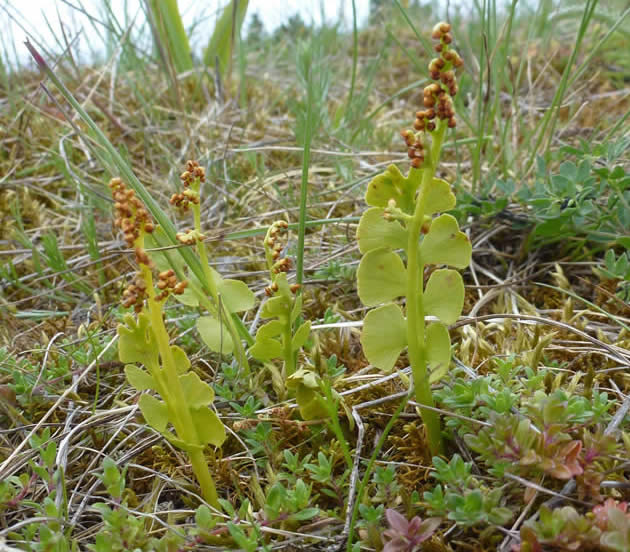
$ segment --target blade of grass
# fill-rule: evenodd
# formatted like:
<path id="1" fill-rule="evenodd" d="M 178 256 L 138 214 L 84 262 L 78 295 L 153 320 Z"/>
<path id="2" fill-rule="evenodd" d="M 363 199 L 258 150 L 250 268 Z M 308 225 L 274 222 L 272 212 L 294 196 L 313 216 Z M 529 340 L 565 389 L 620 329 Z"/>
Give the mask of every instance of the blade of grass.
<path id="1" fill-rule="evenodd" d="M 425 52 L 428 57 L 432 57 L 432 53 L 433 49 L 431 45 L 423 35 L 417 29 L 413 24 L 410 19 L 406 11 L 400 3 L 399 0 L 393 0 L 396 6 L 411 29 L 414 33 L 418 41 L 422 46 Z"/>
<path id="2" fill-rule="evenodd" d="M 352 69 L 350 89 L 347 102 L 346 112 L 348 112 L 352 103 L 356 81 L 356 77 L 358 57 L 358 34 L 357 23 L 356 0 L 352 0 L 353 26 L 353 46 Z"/>
<path id="3" fill-rule="evenodd" d="M 544 115 L 529 158 L 526 165 L 525 170 L 528 171 L 534 164 L 538 150 L 542 143 L 546 135 L 548 135 L 547 143 L 545 148 L 544 155 L 548 156 L 559 113 L 559 107 L 561 104 L 568 86 L 570 73 L 579 52 L 590 21 L 599 0 L 587 0 L 582 13 L 582 17 L 576 38 L 571 53 L 570 57 L 566 65 L 559 85 L 553 98 L 551 105 Z"/>
<path id="4" fill-rule="evenodd" d="M 235 38 L 240 32 L 248 5 L 248 0 L 232 0 L 224 9 L 218 20 L 203 57 L 204 64 L 208 67 L 215 67 L 215 60 L 218 59 L 221 76 L 224 77 L 229 73 L 230 62 L 235 43 Z"/>
<path id="5" fill-rule="evenodd" d="M 302 285 L 304 272 L 304 253 L 308 195 L 308 180 L 312 141 L 320 126 L 323 116 L 329 83 L 330 73 L 322 58 L 322 44 L 319 36 L 313 36 L 310 41 L 299 44 L 297 49 L 296 68 L 298 78 L 306 94 L 303 101 L 296 102 L 293 106 L 296 116 L 296 136 L 298 145 L 302 147 L 302 170 L 300 192 L 296 272 L 296 282 Z"/>
<path id="6" fill-rule="evenodd" d="M 619 32 L 628 38 L 628 33 L 623 32 L 623 29 L 619 28 L 626 18 L 630 13 L 630 7 L 628 7 L 620 16 L 618 20 L 614 23 L 596 45 L 589 50 L 588 54 L 584 60 L 569 79 L 568 88 L 571 88 L 576 81 L 587 69 L 588 65 L 603 45 L 614 32 Z"/>
<path id="7" fill-rule="evenodd" d="M 154 41 L 159 52 L 163 59 L 165 66 L 172 65 L 179 74 L 193 69 L 192 54 L 188 38 L 180 14 L 176 0 L 145 0 L 148 18 L 152 25 Z"/>

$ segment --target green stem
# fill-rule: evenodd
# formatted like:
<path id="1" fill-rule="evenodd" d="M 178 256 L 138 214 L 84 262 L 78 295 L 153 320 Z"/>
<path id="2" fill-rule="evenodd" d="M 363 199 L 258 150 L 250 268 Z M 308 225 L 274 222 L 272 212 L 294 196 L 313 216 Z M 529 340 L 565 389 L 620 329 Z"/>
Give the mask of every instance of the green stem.
<path id="1" fill-rule="evenodd" d="M 408 393 L 403 399 L 386 426 L 371 456 L 360 484 L 358 488 L 353 507 L 351 520 L 349 527 L 346 552 L 352 552 L 354 529 L 357 520 L 359 507 L 366 487 L 369 482 L 371 473 L 377 457 L 390 431 L 409 401 L 410 396 Z"/>
<path id="2" fill-rule="evenodd" d="M 202 448 L 196 448 L 188 451 L 189 456 L 193 472 L 199 483 L 201 488 L 203 498 L 212 506 L 220 512 L 222 509 L 219 503 L 215 484 L 213 480 Z"/>
<path id="3" fill-rule="evenodd" d="M 295 373 L 296 365 L 296 355 L 292 347 L 292 337 L 293 339 L 291 317 L 289 315 L 284 326 L 283 335 L 283 346 L 284 352 L 285 372 L 284 377 L 285 379 Z"/>
<path id="4" fill-rule="evenodd" d="M 344 457 L 349 469 L 352 470 L 353 466 L 352 458 L 347 441 L 340 424 L 338 412 L 340 398 L 335 400 L 332 379 L 328 378 L 320 382 L 320 389 L 324 396 L 325 400 L 325 405 L 331 420 L 327 422 L 327 426 L 331 429 L 337 438 L 342 449 Z"/>
<path id="5" fill-rule="evenodd" d="M 201 447 L 199 441 L 183 390 L 180 383 L 169 342 L 169 337 L 163 322 L 161 306 L 154 298 L 149 297 L 149 311 L 152 329 L 157 341 L 169 393 L 163 397 L 172 416 L 172 420 L 178 437 L 186 443 L 194 446 L 188 451 L 193 471 L 200 484 L 203 498 L 214 507 L 220 510 L 216 489 Z M 148 293 L 153 294 L 151 286 Z"/>
<path id="6" fill-rule="evenodd" d="M 434 133 L 430 157 L 427 161 L 427 166 L 423 170 L 422 182 L 419 191 L 413 218 L 408 227 L 408 249 L 407 270 L 408 276 L 406 301 L 407 309 L 407 331 L 409 360 L 412 370 L 416 401 L 423 405 L 434 407 L 433 399 L 427 371 L 426 360 L 425 326 L 423 300 L 423 280 L 424 264 L 420 258 L 418 245 L 425 214 L 425 200 L 428 189 L 432 182 L 439 157 L 447 126 L 440 121 L 438 129 Z M 439 414 L 431 410 L 423 410 L 421 416 L 426 427 L 428 443 L 432 455 L 440 455 L 443 451 Z"/>
<path id="7" fill-rule="evenodd" d="M 220 510 L 216 489 L 206 460 L 203 453 L 203 447 L 199 440 L 183 389 L 180 382 L 170 343 L 170 339 L 164 323 L 161 304 L 155 300 L 155 293 L 151 271 L 146 265 L 141 265 L 141 270 L 147 286 L 149 314 L 151 325 L 151 330 L 156 339 L 163 368 L 164 383 L 161 377 L 157 378 L 160 383 L 160 393 L 167 406 L 172 423 L 179 439 L 193 447 L 187 451 L 189 455 L 193 471 L 200 484 L 203 498 L 216 509 Z M 154 371 L 154 376 L 158 375 L 159 371 Z"/>
<path id="8" fill-rule="evenodd" d="M 216 489 L 196 431 L 178 375 L 169 341 L 169 337 L 163 322 L 161 305 L 151 296 L 148 302 L 152 329 L 157 341 L 168 389 L 168 393 L 163 396 L 169 410 L 178 437 L 184 442 L 193 446 L 188 452 L 194 474 L 200 484 L 203 498 L 216 509 L 220 510 Z M 154 294 L 152 287 L 148 287 L 150 295 Z"/>
<path id="9" fill-rule="evenodd" d="M 215 279 L 211 271 L 204 242 L 200 239 L 197 243 L 197 250 L 200 258 L 202 269 L 205 279 L 205 283 L 215 303 L 220 318 L 226 325 L 229 333 L 232 339 L 238 360 L 244 370 L 244 374 L 247 378 L 250 374 L 250 369 L 247 357 L 239 333 L 236 328 L 231 314 L 221 302 Z M 200 204 L 193 204 L 193 209 L 195 230 L 201 234 L 201 227 Z"/>
<path id="10" fill-rule="evenodd" d="M 309 75 L 306 126 L 303 144 L 302 167 L 300 194 L 298 229 L 296 280 L 297 284 L 302 285 L 304 276 L 304 256 L 308 193 L 308 182 L 311 150 L 311 146 L 313 131 L 313 105 L 312 92 L 313 84 Z M 297 293 L 301 293 L 301 289 Z"/>
<path id="11" fill-rule="evenodd" d="M 337 409 L 338 404 L 332 399 L 330 391 L 326 395 L 327 404 L 331 405 L 330 409 L 330 416 L 331 420 L 328 424 L 334 433 L 341 447 L 347 466 L 351 471 L 353 466 L 352 456 L 351 456 L 347 441 L 340 424 Z"/>

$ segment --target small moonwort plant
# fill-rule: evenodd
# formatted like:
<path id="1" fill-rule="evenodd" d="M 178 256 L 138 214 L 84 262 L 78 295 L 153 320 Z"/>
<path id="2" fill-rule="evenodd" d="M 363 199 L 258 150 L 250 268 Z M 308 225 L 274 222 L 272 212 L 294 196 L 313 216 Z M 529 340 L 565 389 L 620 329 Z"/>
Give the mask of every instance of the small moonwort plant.
<path id="1" fill-rule="evenodd" d="M 393 164 L 369 183 L 365 200 L 371 207 L 362 215 L 357 232 L 359 249 L 363 255 L 357 273 L 358 295 L 365 306 L 374 307 L 365 317 L 361 341 L 366 357 L 371 364 L 386 371 L 392 370 L 403 350 L 407 348 L 412 372 L 417 403 L 430 407 L 434 405 L 430 385 L 446 373 L 450 360 L 450 340 L 447 325 L 455 322 L 461 313 L 464 299 L 464 287 L 461 275 L 451 268 L 434 269 L 424 286 L 424 271 L 430 265 L 448 265 L 461 269 L 469 265 L 472 249 L 470 241 L 459 229 L 456 219 L 449 214 L 433 215 L 452 209 L 456 201 L 449 184 L 435 175 L 446 131 L 456 126 L 452 98 L 458 92 L 454 69 L 463 65 L 461 58 L 451 47 L 452 38 L 449 23 L 438 23 L 433 30 L 433 38 L 439 41 L 434 48 L 440 56 L 430 62 L 429 71 L 433 82 L 424 89 L 424 109 L 416 113 L 415 130 L 403 130 L 402 135 L 407 145 L 412 167 L 406 177 Z M 423 408 L 422 414 L 432 455 L 443 452 L 439 416 L 433 411 Z M 405 312 L 393 300 L 404 296 L 406 304 Z M 438 320 L 425 325 L 426 315 L 435 316 Z M 406 265 L 400 253 L 400 249 L 406 255 Z"/>
<path id="2" fill-rule="evenodd" d="M 288 283 L 287 274 L 291 267 L 291 260 L 287 257 L 282 257 L 283 243 L 280 238 L 289 226 L 286 221 L 276 221 L 269 228 L 264 240 L 265 257 L 271 280 L 271 285 L 264 289 L 269 298 L 261 310 L 261 317 L 272 320 L 262 325 L 257 331 L 255 343 L 249 350 L 252 356 L 264 362 L 277 358 L 282 358 L 284 362 L 281 378 L 286 388 L 294 392 L 302 416 L 305 420 L 324 419 L 338 439 L 348 466 L 353 465 L 347 441 L 342 431 L 337 410 L 341 399 L 334 389 L 330 378 L 322 378 L 314 371 L 304 368 L 297 368 L 296 363 L 299 352 L 309 337 L 311 325 L 310 321 L 296 324 L 302 313 L 302 297 L 298 292 L 300 285 Z"/>
<path id="3" fill-rule="evenodd" d="M 204 286 L 190 273 L 190 290 L 178 295 L 180 301 L 189 306 L 203 306 L 208 313 L 197 320 L 196 326 L 202 339 L 211 351 L 226 354 L 235 354 L 237 360 L 243 368 L 245 376 L 249 376 L 249 366 L 246 354 L 233 317 L 233 313 L 248 310 L 254 306 L 254 295 L 244 282 L 232 279 L 225 279 L 210 266 L 201 226 L 200 188 L 205 179 L 205 171 L 196 161 L 188 160 L 185 171 L 180 175 L 184 191 L 172 195 L 169 202 L 183 212 L 192 210 L 194 225 L 190 231 L 177 233 L 176 238 L 183 245 L 195 247 L 199 258 L 203 273 L 205 286 L 209 291 L 210 298 L 203 292 Z M 170 257 L 165 254 L 171 266 L 176 256 Z M 156 240 L 155 246 L 167 242 L 163 240 Z M 185 267 L 180 266 L 180 273 L 185 273 Z M 156 234 L 161 234 L 159 227 Z M 161 255 L 153 254 L 155 258 Z"/>
<path id="4" fill-rule="evenodd" d="M 265 288 L 268 298 L 261 311 L 261 318 L 272 319 L 260 327 L 257 332 L 255 343 L 249 350 L 251 355 L 261 361 L 268 361 L 275 358 L 282 358 L 284 362 L 283 380 L 295 374 L 297 354 L 308 338 L 310 331 L 310 321 L 306 321 L 294 331 L 294 326 L 302 311 L 302 296 L 297 294 L 300 285 L 288 283 L 287 274 L 291 267 L 291 260 L 287 257 L 280 257 L 283 246 L 279 239 L 282 233 L 286 232 L 288 225 L 285 221 L 276 221 L 270 227 L 264 239 L 265 258 L 271 281 L 271 285 Z"/>
<path id="5" fill-rule="evenodd" d="M 119 358 L 125 365 L 125 374 L 130 384 L 139 391 L 156 391 L 162 399 L 146 393 L 140 396 L 139 407 L 147 423 L 172 443 L 188 453 L 195 475 L 199 481 L 204 499 L 216 508 L 220 509 L 217 493 L 204 454 L 204 448 L 208 443 L 218 447 L 224 442 L 226 435 L 224 426 L 210 406 L 214 399 L 214 390 L 190 369 L 191 364 L 183 349 L 170 344 L 170 338 L 165 325 L 162 309 L 169 295 L 182 295 L 187 286 L 185 281 L 178 281 L 172 269 L 160 272 L 156 284 L 154 280 L 154 265 L 144 248 L 146 235 L 153 233 L 155 227 L 142 203 L 120 178 L 115 178 L 109 183 L 115 202 L 116 217 L 114 222 L 123 232 L 127 246 L 133 249 L 139 269 L 132 284 L 123 293 L 123 306 L 135 308 L 136 316 L 128 314 L 118 328 L 119 340 Z M 142 364 L 145 370 L 136 365 Z"/>

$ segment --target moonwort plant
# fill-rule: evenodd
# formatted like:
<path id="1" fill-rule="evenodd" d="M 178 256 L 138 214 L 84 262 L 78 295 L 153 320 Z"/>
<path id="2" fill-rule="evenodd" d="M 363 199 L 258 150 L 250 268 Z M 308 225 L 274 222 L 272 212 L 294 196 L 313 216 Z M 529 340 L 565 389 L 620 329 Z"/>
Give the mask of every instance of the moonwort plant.
<path id="1" fill-rule="evenodd" d="M 370 207 L 361 217 L 357 232 L 358 245 L 362 256 L 357 273 L 358 294 L 363 304 L 374 308 L 365 317 L 361 341 L 368 362 L 388 372 L 393 369 L 401 353 L 407 347 L 417 402 L 428 407 L 434 406 L 430 385 L 446 373 L 450 360 L 450 339 L 446 324 L 453 324 L 461 313 L 464 299 L 464 287 L 461 275 L 451 268 L 434 269 L 424 286 L 424 271 L 430 265 L 446 265 L 464 269 L 470 262 L 472 249 L 470 241 L 459 229 L 456 219 L 448 214 L 435 215 L 453 208 L 456 201 L 449 184 L 435 175 L 446 131 L 456 126 L 452 98 L 458 92 L 454 69 L 463 65 L 462 59 L 451 46 L 452 38 L 449 23 L 439 23 L 434 27 L 432 36 L 437 42 L 435 49 L 439 56 L 429 63 L 429 73 L 434 81 L 424 89 L 424 109 L 416 113 L 414 129 L 402 131 L 412 165 L 406 177 L 393 164 L 369 183 L 365 198 Z M 434 456 L 443 452 L 439 417 L 433 410 L 423 409 L 421 414 L 426 427 L 429 446 Z M 404 296 L 406 311 L 393 301 Z M 424 317 L 428 315 L 437 319 L 426 325 Z M 403 251 L 406 262 L 398 251 Z"/>
<path id="2" fill-rule="evenodd" d="M 282 358 L 284 363 L 282 376 L 283 380 L 295 374 L 297 354 L 308 338 L 310 331 L 310 321 L 306 321 L 294 330 L 295 325 L 302 312 L 302 295 L 297 293 L 300 288 L 299 284 L 288 284 L 287 273 L 291 267 L 291 258 L 281 256 L 283 245 L 279 238 L 288 229 L 288 224 L 284 221 L 276 221 L 269 228 L 264 240 L 264 246 L 266 262 L 272 284 L 264 289 L 269 298 L 262 307 L 261 317 L 270 320 L 258 329 L 254 345 L 249 350 L 251 355 L 259 360 L 266 362 L 276 358 Z"/>
<path id="3" fill-rule="evenodd" d="M 226 437 L 224 426 L 210 406 L 214 399 L 214 390 L 190 369 L 191 363 L 183 350 L 175 345 L 171 346 L 162 311 L 168 296 L 182 296 L 187 287 L 187 281 L 178 281 L 174 269 L 162 271 L 154 282 L 154 264 L 145 250 L 145 237 L 155 232 L 156 228 L 143 204 L 120 178 L 113 178 L 109 184 L 115 201 L 115 223 L 123 232 L 127 246 L 133 250 L 139 269 L 134 280 L 123 293 L 123 305 L 128 308 L 133 307 L 136 315 L 128 314 L 118 328 L 119 340 L 119 358 L 125 365 L 125 374 L 130 384 L 139 391 L 156 391 L 161 398 L 146 393 L 142 394 L 138 404 L 146 422 L 173 444 L 188 453 L 194 473 L 200 483 L 203 498 L 215 508 L 220 509 L 217 493 L 204 453 L 205 445 L 221 446 Z"/>
<path id="4" fill-rule="evenodd" d="M 196 161 L 188 160 L 185 172 L 180 175 L 183 185 L 183 191 L 171 195 L 170 202 L 182 212 L 193 211 L 194 227 L 186 232 L 177 232 L 176 239 L 183 245 L 195 248 L 200 262 L 203 279 L 203 283 L 191 272 L 179 256 L 170 254 L 168 248 L 161 247 L 170 243 L 159 225 L 146 240 L 146 245 L 154 250 L 147 251 L 149 256 L 161 270 L 173 269 L 188 279 L 189 285 L 181 294 L 174 296 L 177 300 L 191 307 L 202 306 L 209 313 L 198 318 L 196 326 L 201 338 L 211 351 L 229 355 L 233 353 L 244 371 L 245 376 L 249 376 L 249 363 L 232 313 L 248 310 L 254 306 L 254 295 L 244 282 L 232 279 L 225 279 L 210 266 L 201 226 L 200 188 L 205 180 L 205 171 Z M 208 290 L 209 294 L 204 293 L 204 289 Z"/>
<path id="5" fill-rule="evenodd" d="M 261 317 L 269 320 L 258 329 L 254 345 L 248 351 L 253 357 L 266 363 L 277 358 L 283 359 L 283 371 L 278 375 L 284 386 L 294 392 L 296 401 L 302 418 L 306 420 L 323 419 L 336 436 L 341 447 L 348 466 L 353 466 L 348 444 L 342 430 L 338 414 L 339 404 L 345 405 L 334 388 L 330 377 L 323 378 L 311 369 L 297 367 L 298 353 L 309 337 L 311 322 L 307 320 L 298 325 L 302 312 L 302 295 L 298 293 L 301 285 L 288 283 L 287 274 L 291 267 L 291 258 L 281 256 L 284 244 L 281 238 L 288 228 L 287 221 L 276 221 L 269 227 L 264 240 L 265 257 L 271 283 L 265 290 L 268 299 L 261 309 Z"/>

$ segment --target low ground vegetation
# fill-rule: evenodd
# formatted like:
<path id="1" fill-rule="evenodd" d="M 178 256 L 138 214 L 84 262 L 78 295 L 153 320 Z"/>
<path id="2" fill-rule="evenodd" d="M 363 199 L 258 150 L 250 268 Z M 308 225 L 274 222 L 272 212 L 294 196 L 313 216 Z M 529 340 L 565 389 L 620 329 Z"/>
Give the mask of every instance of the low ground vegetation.
<path id="1" fill-rule="evenodd" d="M 295 19 L 270 36 L 254 24 L 214 68 L 191 55 L 168 57 L 176 38 L 152 34 L 161 55 L 143 51 L 110 19 L 105 31 L 115 48 L 103 63 L 77 63 L 69 51 L 56 59 L 32 42 L 33 70 L 1 64 L 0 89 L 0 352 L 0 549 L 38 551 L 328 550 L 445 551 L 630 550 L 630 180 L 629 9 L 592 0 L 567 7 L 548 2 L 500 11 L 484 2 L 468 13 L 397 3 L 375 8 L 365 28 L 311 27 Z"/>

